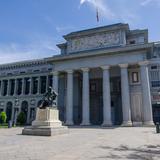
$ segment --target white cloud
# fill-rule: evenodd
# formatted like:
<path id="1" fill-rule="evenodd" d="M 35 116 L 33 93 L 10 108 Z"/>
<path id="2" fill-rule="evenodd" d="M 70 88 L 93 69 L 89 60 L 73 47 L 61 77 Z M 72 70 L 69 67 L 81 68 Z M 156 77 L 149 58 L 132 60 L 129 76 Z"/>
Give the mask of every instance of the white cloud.
<path id="1" fill-rule="evenodd" d="M 107 19 L 108 20 L 113 23 L 119 21 L 126 23 L 134 24 L 135 23 L 138 21 L 139 21 L 139 17 L 135 11 L 131 8 L 128 7 L 128 1 L 126 0 L 118 1 L 116 2 L 116 6 L 113 5 L 115 3 L 110 3 L 113 0 L 80 0 L 80 6 L 84 5 L 85 4 L 89 4 L 95 12 L 97 7 L 100 13 L 100 18 L 102 17 Z M 108 3 L 112 4 L 112 6 L 108 5 L 110 4 Z"/>
<path id="2" fill-rule="evenodd" d="M 104 3 L 107 1 L 101 0 L 80 0 L 80 5 L 82 5 L 86 3 L 88 3 L 92 8 L 96 10 L 97 7 L 100 14 L 101 15 L 106 18 L 109 19 L 114 19 L 115 18 L 115 14 L 114 13 L 110 8 L 107 3 Z"/>
<path id="3" fill-rule="evenodd" d="M 27 44 L 22 44 L 14 43 L 4 44 L 0 44 L 0 60 L 1 60 L 0 64 L 2 64 L 7 63 L 20 61 L 25 60 L 38 59 L 43 58 L 49 56 L 53 56 L 53 55 L 58 53 L 58 48 L 55 47 L 55 44 L 53 39 L 44 39 L 46 40 L 34 41 Z"/>
<path id="4" fill-rule="evenodd" d="M 80 3 L 81 4 L 82 4 L 86 1 L 88 0 L 81 0 Z"/>
<path id="5" fill-rule="evenodd" d="M 151 4 L 160 6 L 160 0 L 144 0 L 141 2 L 141 6 L 145 6 Z"/>

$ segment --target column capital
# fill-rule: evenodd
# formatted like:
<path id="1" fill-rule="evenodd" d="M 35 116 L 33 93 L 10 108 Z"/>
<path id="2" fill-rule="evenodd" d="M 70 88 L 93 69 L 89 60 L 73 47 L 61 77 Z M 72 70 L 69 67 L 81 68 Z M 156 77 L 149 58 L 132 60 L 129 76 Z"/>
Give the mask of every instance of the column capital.
<path id="1" fill-rule="evenodd" d="M 52 71 L 53 76 L 58 76 L 59 72 L 57 71 Z"/>
<path id="2" fill-rule="evenodd" d="M 89 72 L 89 68 L 82 68 L 80 69 L 84 72 Z"/>
<path id="3" fill-rule="evenodd" d="M 110 66 L 108 65 L 104 66 L 101 66 L 102 70 L 109 70 L 110 68 Z"/>
<path id="4" fill-rule="evenodd" d="M 140 66 L 147 66 L 149 63 L 149 61 L 142 61 L 138 63 Z"/>
<path id="5" fill-rule="evenodd" d="M 128 66 L 128 64 L 119 64 L 120 68 L 127 68 Z"/>
<path id="6" fill-rule="evenodd" d="M 65 71 L 69 74 L 73 74 L 73 70 L 67 70 Z"/>

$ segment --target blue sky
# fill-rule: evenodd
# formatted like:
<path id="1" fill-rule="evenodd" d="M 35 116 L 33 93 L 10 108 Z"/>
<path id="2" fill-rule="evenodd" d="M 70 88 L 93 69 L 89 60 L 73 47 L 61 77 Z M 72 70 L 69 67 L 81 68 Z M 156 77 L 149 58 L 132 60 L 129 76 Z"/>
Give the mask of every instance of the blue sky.
<path id="1" fill-rule="evenodd" d="M 149 28 L 149 41 L 156 41 L 160 40 L 160 0 L 0 0 L 0 64 L 24 60 L 41 58 L 51 56 L 59 53 L 59 49 L 55 46 L 58 43 L 64 42 L 62 36 L 70 32 L 79 30 L 122 22 L 123 23 L 129 23 L 131 29 L 142 28 L 140 29 Z M 96 7 L 98 7 L 100 20 L 98 24 L 96 21 Z"/>

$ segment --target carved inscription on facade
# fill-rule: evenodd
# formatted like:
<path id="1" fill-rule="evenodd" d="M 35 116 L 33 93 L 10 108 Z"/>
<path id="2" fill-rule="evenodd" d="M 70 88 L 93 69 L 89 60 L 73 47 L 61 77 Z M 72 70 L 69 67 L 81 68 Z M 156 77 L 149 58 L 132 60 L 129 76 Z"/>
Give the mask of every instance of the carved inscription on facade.
<path id="1" fill-rule="evenodd" d="M 85 36 L 77 38 L 77 37 L 68 41 L 68 52 L 74 52 L 86 50 L 101 48 L 113 46 L 119 45 L 120 43 L 120 32 L 113 32 L 109 33 L 100 33 L 95 35 L 89 36 Z"/>

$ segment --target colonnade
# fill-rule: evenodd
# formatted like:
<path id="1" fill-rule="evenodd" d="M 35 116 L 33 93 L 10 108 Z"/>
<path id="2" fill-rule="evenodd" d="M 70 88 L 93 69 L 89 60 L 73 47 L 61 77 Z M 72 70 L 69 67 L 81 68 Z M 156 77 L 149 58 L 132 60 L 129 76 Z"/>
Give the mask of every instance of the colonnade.
<path id="1" fill-rule="evenodd" d="M 128 68 L 128 64 L 121 64 L 119 65 L 121 72 L 121 85 L 122 105 L 123 121 L 122 125 L 125 126 L 130 126 L 132 125 L 131 116 L 131 109 L 130 96 L 129 83 Z M 142 86 L 143 102 L 143 120 L 144 124 L 152 124 L 153 122 L 152 113 L 151 102 L 150 91 L 148 75 L 148 68 L 146 63 L 139 63 L 140 67 L 141 81 Z M 110 70 L 111 66 L 101 66 L 101 67 L 103 74 L 103 121 L 102 125 L 105 126 L 112 126 L 111 113 L 111 105 L 110 84 Z M 90 125 L 90 104 L 89 83 L 89 74 L 90 68 L 81 68 L 82 74 L 82 120 L 81 125 Z M 73 77 L 74 70 L 66 70 L 67 76 L 67 85 L 66 106 L 66 125 L 72 125 L 74 124 L 73 119 Z M 54 73 L 53 71 L 53 84 L 54 88 L 58 93 L 58 76 L 59 72 L 55 71 Z"/>

